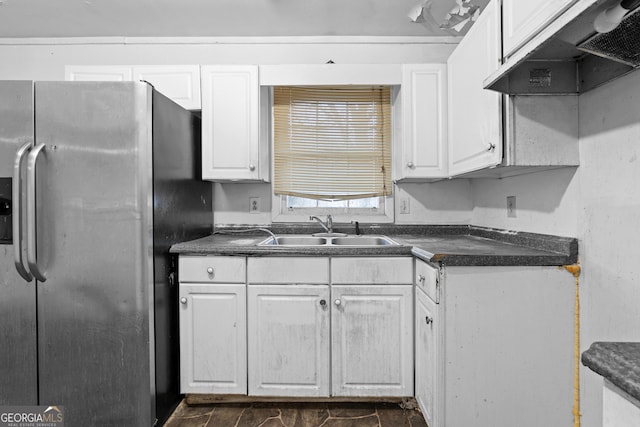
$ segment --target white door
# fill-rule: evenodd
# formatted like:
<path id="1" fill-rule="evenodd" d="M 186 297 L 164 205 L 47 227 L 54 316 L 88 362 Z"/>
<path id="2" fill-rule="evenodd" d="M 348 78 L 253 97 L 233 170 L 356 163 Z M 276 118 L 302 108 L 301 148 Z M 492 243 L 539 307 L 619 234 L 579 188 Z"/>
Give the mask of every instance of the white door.
<path id="1" fill-rule="evenodd" d="M 577 2 L 577 0 L 530 0 L 526 1 L 518 0 L 503 0 L 502 12 L 503 14 L 503 40 L 504 56 L 508 57 L 532 37 L 572 4 Z"/>
<path id="2" fill-rule="evenodd" d="M 443 178 L 447 176 L 447 69 L 445 64 L 404 64 L 401 89 L 402 109 L 402 142 L 397 145 L 400 152 L 396 153 L 397 162 L 395 168 L 396 179 L 402 179 Z"/>
<path id="3" fill-rule="evenodd" d="M 195 110 L 201 109 L 200 84 L 200 67 L 197 65 L 158 65 L 154 66 L 133 66 L 133 73 L 134 81 L 143 80 L 148 82 L 154 86 L 154 88 L 186 109 Z"/>
<path id="4" fill-rule="evenodd" d="M 436 318 L 437 304 L 422 291 L 416 287 L 415 315 L 415 396 L 426 421 L 429 426 L 436 427 L 435 416 L 438 395 L 436 393 L 437 351 L 437 334 L 436 322 L 440 320 Z"/>
<path id="5" fill-rule="evenodd" d="M 261 178 L 259 144 L 259 119 L 260 115 L 258 67 L 249 65 L 237 66 L 219 65 L 201 67 L 202 89 L 202 179 L 221 180 L 257 180 Z"/>
<path id="6" fill-rule="evenodd" d="M 295 285 L 248 285 L 249 394 L 260 396 L 329 396 L 329 338 L 330 334 L 329 319 L 329 285 Z"/>
<path id="7" fill-rule="evenodd" d="M 409 285 L 394 285 L 378 286 L 358 285 L 352 286 L 334 285 L 331 292 L 332 302 L 332 334 L 331 338 L 332 354 L 332 395 L 337 396 L 412 396 L 414 392 L 413 383 L 413 287 Z"/>
<path id="8" fill-rule="evenodd" d="M 483 80 L 497 69 L 500 63 L 499 1 L 492 0 L 482 13 L 480 17 L 448 59 L 449 155 L 449 174 L 452 176 L 497 165 L 502 161 L 502 126 L 501 93 L 483 89 Z"/>
<path id="9" fill-rule="evenodd" d="M 181 393 L 210 393 L 247 394 L 246 322 L 246 284 L 185 284 L 181 283 L 179 288 L 180 308 L 180 357 Z"/>

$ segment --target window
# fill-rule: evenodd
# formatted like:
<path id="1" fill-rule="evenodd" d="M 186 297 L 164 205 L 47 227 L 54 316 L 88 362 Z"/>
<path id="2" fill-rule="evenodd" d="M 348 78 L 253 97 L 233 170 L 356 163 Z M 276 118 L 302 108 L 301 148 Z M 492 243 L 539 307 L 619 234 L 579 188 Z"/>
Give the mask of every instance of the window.
<path id="1" fill-rule="evenodd" d="M 280 198 L 273 220 L 291 220 L 290 216 L 316 214 L 346 214 L 352 219 L 356 216 L 378 216 L 375 220 L 386 221 L 381 216 L 388 215 L 392 187 L 391 180 L 391 89 L 387 86 L 338 86 L 304 87 L 280 86 L 274 88 L 273 116 L 274 120 L 274 193 Z M 290 217 L 277 219 L 278 214 Z"/>

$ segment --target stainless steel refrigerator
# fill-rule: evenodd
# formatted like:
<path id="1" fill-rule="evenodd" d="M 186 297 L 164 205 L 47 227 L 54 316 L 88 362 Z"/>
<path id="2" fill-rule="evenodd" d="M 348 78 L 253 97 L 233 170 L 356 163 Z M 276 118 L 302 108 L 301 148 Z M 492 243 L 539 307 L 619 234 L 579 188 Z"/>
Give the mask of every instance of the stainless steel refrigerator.
<path id="1" fill-rule="evenodd" d="M 150 426 L 163 423 L 179 400 L 179 370 L 176 262 L 167 251 L 171 244 L 209 234 L 212 230 L 211 185 L 199 179 L 200 159 L 199 118 L 154 90 L 150 85 L 140 82 L 117 83 L 1 81 L 0 86 L 0 405 L 63 405 L 66 426 Z"/>

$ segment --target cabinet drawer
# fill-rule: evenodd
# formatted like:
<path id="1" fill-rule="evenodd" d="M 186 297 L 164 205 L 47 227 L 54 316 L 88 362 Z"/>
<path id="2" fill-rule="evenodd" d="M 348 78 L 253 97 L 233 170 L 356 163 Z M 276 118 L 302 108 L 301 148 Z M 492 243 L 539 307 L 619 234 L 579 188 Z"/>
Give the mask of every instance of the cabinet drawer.
<path id="1" fill-rule="evenodd" d="M 180 282 L 236 283 L 245 283 L 246 271 L 246 261 L 244 257 L 222 256 L 179 256 L 179 272 Z"/>
<path id="2" fill-rule="evenodd" d="M 331 261 L 331 284 L 413 284 L 412 272 L 413 272 L 412 258 L 408 257 L 348 257 L 344 258 L 333 258 Z"/>
<path id="3" fill-rule="evenodd" d="M 250 257 L 248 261 L 247 275 L 248 277 L 248 283 L 273 284 L 328 284 L 329 276 L 329 262 L 328 258 L 305 257 Z"/>
<path id="4" fill-rule="evenodd" d="M 416 263 L 415 274 L 416 274 L 415 281 L 416 286 L 424 291 L 434 302 L 439 303 L 439 297 L 437 288 L 438 276 L 438 269 L 419 259 L 416 259 Z"/>

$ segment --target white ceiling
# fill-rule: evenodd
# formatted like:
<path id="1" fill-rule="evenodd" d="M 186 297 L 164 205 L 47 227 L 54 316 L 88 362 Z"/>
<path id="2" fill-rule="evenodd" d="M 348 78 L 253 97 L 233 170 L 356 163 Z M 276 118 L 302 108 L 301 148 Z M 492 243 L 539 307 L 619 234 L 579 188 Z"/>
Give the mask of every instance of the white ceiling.
<path id="1" fill-rule="evenodd" d="M 465 33 L 469 24 L 461 32 L 439 28 L 448 12 L 457 5 L 455 0 L 347 0 L 0 0 L 0 38 L 42 37 L 90 37 L 113 36 L 136 37 L 311 36 L 457 36 Z M 422 3 L 425 8 L 417 23 L 408 18 L 409 12 Z M 485 6 L 488 0 L 457 0 L 467 5 Z"/>

